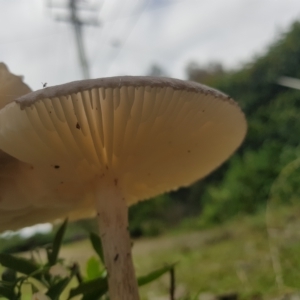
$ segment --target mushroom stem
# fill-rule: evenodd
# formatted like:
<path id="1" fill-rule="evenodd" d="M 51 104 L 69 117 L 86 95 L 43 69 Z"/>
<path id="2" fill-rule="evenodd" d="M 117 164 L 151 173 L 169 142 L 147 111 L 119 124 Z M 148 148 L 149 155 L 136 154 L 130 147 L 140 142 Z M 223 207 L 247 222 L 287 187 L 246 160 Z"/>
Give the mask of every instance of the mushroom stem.
<path id="1" fill-rule="evenodd" d="M 120 188 L 119 189 L 117 179 L 108 179 L 103 182 L 103 178 L 101 178 L 101 184 L 96 185 L 96 201 L 97 215 L 100 235 L 102 242 L 105 263 L 108 274 L 109 295 L 111 300 L 138 300 L 139 298 L 137 281 L 135 275 L 131 252 L 131 242 L 128 227 L 128 210 L 125 199 Z"/>

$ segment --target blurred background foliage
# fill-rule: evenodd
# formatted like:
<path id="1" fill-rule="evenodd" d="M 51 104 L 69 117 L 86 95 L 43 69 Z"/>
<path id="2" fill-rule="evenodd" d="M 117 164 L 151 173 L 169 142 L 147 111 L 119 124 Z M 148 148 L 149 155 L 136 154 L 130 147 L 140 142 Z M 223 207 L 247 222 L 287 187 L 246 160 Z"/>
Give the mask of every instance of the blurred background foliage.
<path id="1" fill-rule="evenodd" d="M 268 200 L 271 187 L 283 168 L 298 157 L 300 153 L 299 143 L 300 129 L 300 91 L 290 89 L 277 85 L 278 77 L 285 76 L 300 78 L 300 22 L 295 22 L 287 33 L 282 34 L 280 38 L 269 47 L 265 54 L 255 58 L 250 62 L 237 70 L 226 70 L 219 62 L 213 62 L 201 67 L 197 62 L 190 62 L 186 68 L 187 79 L 209 85 L 226 93 L 238 102 L 247 116 L 249 126 L 246 140 L 235 155 L 219 169 L 211 175 L 188 188 L 184 188 L 168 194 L 162 195 L 151 201 L 144 201 L 130 208 L 130 229 L 133 237 L 150 236 L 158 235 L 168 228 L 188 224 L 187 220 L 192 220 L 192 227 L 198 229 L 218 224 L 239 214 L 252 214 L 265 208 Z M 9 239 L 1 237 L 0 250 L 10 252 L 29 249 L 40 243 L 46 243 L 51 240 L 51 232 L 48 236 L 40 234 L 26 240 L 23 246 L 19 245 L 20 236 L 16 235 Z M 87 236 L 89 231 L 96 231 L 94 221 L 84 220 L 70 225 L 66 237 L 66 241 Z M 292 196 L 296 197 L 300 191 L 298 187 L 300 172 L 293 172 L 281 187 L 283 196 L 279 199 L 283 202 Z M 166 76 L 166 72 L 156 63 L 149 71 L 149 75 L 160 76 Z"/>
<path id="2" fill-rule="evenodd" d="M 186 68 L 188 80 L 200 82 L 221 90 L 229 95 L 239 103 L 247 117 L 249 127 L 247 136 L 245 141 L 237 153 L 221 168 L 203 180 L 196 183 L 191 187 L 160 197 L 154 201 L 142 203 L 131 208 L 131 223 L 136 230 L 139 225 L 140 234 L 150 234 L 143 227 L 145 223 L 154 225 L 163 224 L 162 228 L 180 222 L 183 218 L 192 217 L 199 219 L 198 226 L 204 227 L 225 221 L 238 214 L 252 214 L 266 207 L 267 202 L 272 184 L 284 166 L 299 157 L 300 113 L 300 91 L 294 90 L 279 86 L 277 82 L 279 77 L 284 76 L 300 78 L 300 22 L 295 22 L 291 27 L 289 32 L 282 35 L 268 50 L 264 55 L 254 58 L 252 62 L 237 70 L 226 71 L 220 63 L 210 63 L 204 68 L 192 61 Z M 283 202 L 291 197 L 299 195 L 299 172 L 294 172 L 285 182 Z"/>

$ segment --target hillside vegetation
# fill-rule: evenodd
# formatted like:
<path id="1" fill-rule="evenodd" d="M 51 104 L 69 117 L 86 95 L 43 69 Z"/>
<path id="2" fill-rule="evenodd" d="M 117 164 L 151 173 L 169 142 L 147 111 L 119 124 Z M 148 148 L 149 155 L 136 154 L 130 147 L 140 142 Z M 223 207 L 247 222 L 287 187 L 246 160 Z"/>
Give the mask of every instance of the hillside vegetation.
<path id="1" fill-rule="evenodd" d="M 209 229 L 199 231 L 183 230 L 170 232 L 159 237 L 138 239 L 133 245 L 133 254 L 137 275 L 141 276 L 164 265 L 177 262 L 175 268 L 176 300 L 217 300 L 226 295 L 236 295 L 232 299 L 246 299 L 250 300 L 269 299 L 295 299 L 300 287 L 300 260 L 299 256 L 300 244 L 299 228 L 300 224 L 300 206 L 296 203 L 286 206 L 277 206 L 272 202 L 267 211 L 261 211 L 251 216 L 234 217 L 229 221 Z M 79 262 L 84 271 L 86 262 L 91 256 L 96 257 L 88 241 L 81 241 L 76 243 L 67 245 L 62 249 L 61 256 L 69 260 Z M 170 277 L 167 273 L 159 279 L 139 289 L 143 300 L 152 299 L 169 300 Z"/>
<path id="2" fill-rule="evenodd" d="M 265 54 L 254 58 L 252 62 L 235 71 L 225 71 L 220 64 L 210 64 L 204 69 L 195 64 L 190 64 L 187 69 L 189 79 L 207 84 L 221 90 L 229 95 L 239 103 L 246 115 L 249 125 L 248 132 L 245 142 L 236 154 L 218 170 L 203 180 L 188 188 L 160 197 L 154 201 L 139 204 L 131 209 L 132 233 L 141 234 L 154 234 L 167 224 L 173 225 L 183 217 L 199 215 L 199 227 L 219 223 L 240 213 L 250 214 L 265 207 L 273 183 L 284 167 L 299 157 L 300 151 L 299 145 L 300 137 L 300 91 L 286 88 L 276 84 L 280 76 L 300 77 L 300 22 L 295 22 L 287 33 L 283 33 L 279 39 L 269 47 Z M 299 194 L 299 173 L 296 168 L 289 178 L 281 188 L 281 198 L 284 203 L 292 196 Z"/>

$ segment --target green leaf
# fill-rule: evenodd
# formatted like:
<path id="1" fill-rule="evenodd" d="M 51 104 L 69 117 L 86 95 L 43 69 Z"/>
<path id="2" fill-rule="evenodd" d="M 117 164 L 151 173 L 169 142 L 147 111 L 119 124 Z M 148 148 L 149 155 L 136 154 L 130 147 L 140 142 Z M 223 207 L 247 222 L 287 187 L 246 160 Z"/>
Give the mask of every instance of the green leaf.
<path id="1" fill-rule="evenodd" d="M 90 234 L 90 240 L 95 251 L 97 253 L 103 264 L 104 266 L 104 259 L 102 243 L 100 237 L 96 234 L 92 232 Z"/>
<path id="2" fill-rule="evenodd" d="M 57 282 L 49 288 L 46 294 L 48 296 L 52 299 L 50 300 L 59 300 L 59 298 L 61 294 L 67 286 L 71 280 L 72 278 L 72 276 L 70 276 L 70 277 L 62 279 Z"/>
<path id="3" fill-rule="evenodd" d="M 1 276 L 2 280 L 8 282 L 15 282 L 17 278 L 17 272 L 15 270 L 7 268 L 7 269 L 4 270 Z"/>
<path id="4" fill-rule="evenodd" d="M 96 292 L 91 292 L 84 294 L 82 298 L 80 299 L 83 300 L 99 300 L 106 292 L 102 293 L 101 291 L 99 294 L 99 291 L 94 291 Z"/>
<path id="5" fill-rule="evenodd" d="M 86 295 L 89 294 L 97 295 L 97 297 L 99 297 L 105 294 L 108 290 L 107 278 L 98 278 L 85 282 L 82 283 L 75 288 L 71 289 L 68 300 L 75 296 L 82 294 Z M 95 298 L 91 298 L 89 299 L 93 299 Z"/>
<path id="6" fill-rule="evenodd" d="M 65 233 L 68 221 L 68 219 L 66 219 L 60 227 L 57 232 L 54 238 L 52 249 L 47 251 L 48 260 L 50 265 L 51 266 L 56 264 L 58 256 L 60 249 L 62 243 L 63 237 Z"/>
<path id="7" fill-rule="evenodd" d="M 40 266 L 30 260 L 23 258 L 13 256 L 9 254 L 5 254 L 4 253 L 0 254 L 0 264 L 5 267 L 29 276 L 32 275 L 33 278 L 40 279 L 41 275 L 36 272 L 40 270 L 41 270 Z"/>
<path id="8" fill-rule="evenodd" d="M 40 289 L 36 287 L 35 284 L 34 285 L 31 281 L 32 291 L 32 293 L 37 293 L 39 290 Z"/>
<path id="9" fill-rule="evenodd" d="M 94 257 L 90 257 L 88 261 L 87 260 L 86 269 L 87 279 L 90 280 L 100 277 L 102 276 L 103 271 L 100 267 L 100 262 Z"/>
<path id="10" fill-rule="evenodd" d="M 14 284 L 9 283 L 7 284 L 3 282 L 0 282 L 0 296 L 6 297 L 6 298 L 10 299 L 14 299 L 15 294 L 14 291 Z"/>
<path id="11" fill-rule="evenodd" d="M 23 282 L 23 283 L 20 290 L 20 300 L 32 300 L 32 287 L 31 283 L 27 282 Z"/>
<path id="12" fill-rule="evenodd" d="M 173 265 L 168 265 L 152 272 L 147 275 L 139 277 L 138 280 L 138 285 L 141 286 L 145 285 L 155 280 L 164 274 L 168 272 L 173 268 L 174 268 L 175 264 L 171 264 Z"/>

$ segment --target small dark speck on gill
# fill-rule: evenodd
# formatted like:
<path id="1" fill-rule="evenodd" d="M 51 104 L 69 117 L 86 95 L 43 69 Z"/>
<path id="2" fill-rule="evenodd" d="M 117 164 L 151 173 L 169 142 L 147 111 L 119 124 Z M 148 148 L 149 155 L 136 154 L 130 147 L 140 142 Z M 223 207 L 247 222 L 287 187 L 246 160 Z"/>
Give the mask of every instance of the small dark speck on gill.
<path id="1" fill-rule="evenodd" d="M 55 169 L 59 169 L 61 167 L 59 165 L 55 165 L 54 167 Z"/>
<path id="2" fill-rule="evenodd" d="M 119 257 L 119 254 L 116 254 L 114 258 L 115 263 L 118 259 Z"/>
<path id="3" fill-rule="evenodd" d="M 76 128 L 79 129 L 81 128 L 78 122 L 77 121 Z"/>
<path id="4" fill-rule="evenodd" d="M 119 185 L 118 184 L 118 180 L 119 179 L 115 178 L 114 181 L 115 186 Z"/>
<path id="5" fill-rule="evenodd" d="M 189 153 L 191 153 L 191 150 L 186 151 Z"/>

